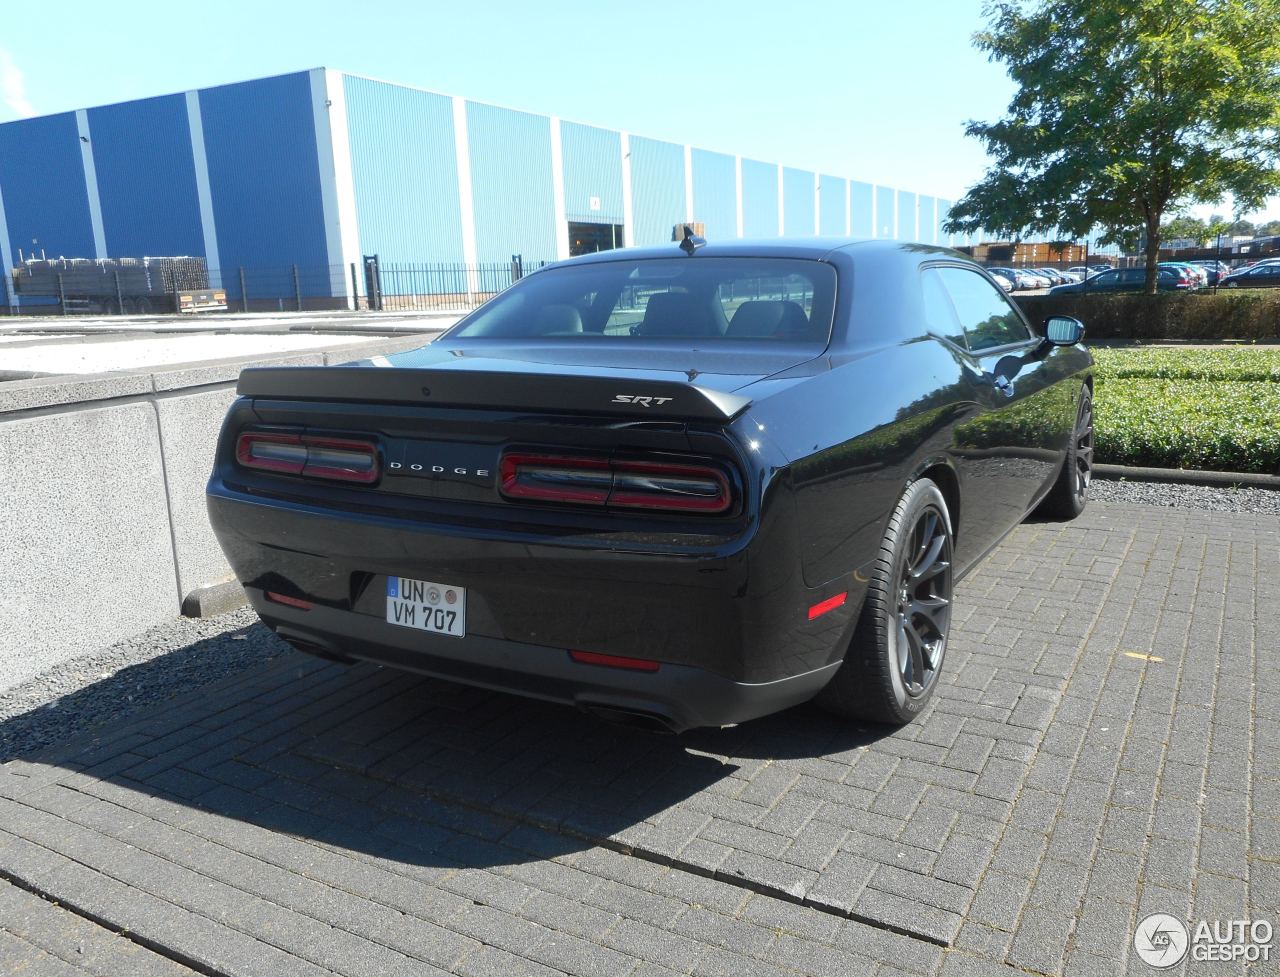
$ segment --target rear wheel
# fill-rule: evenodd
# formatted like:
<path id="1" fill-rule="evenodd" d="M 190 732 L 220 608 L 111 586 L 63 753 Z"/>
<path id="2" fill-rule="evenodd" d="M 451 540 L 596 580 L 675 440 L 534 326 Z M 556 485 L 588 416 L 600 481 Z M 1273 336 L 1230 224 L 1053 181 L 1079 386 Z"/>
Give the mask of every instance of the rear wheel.
<path id="1" fill-rule="evenodd" d="M 1070 520 L 1081 514 L 1087 504 L 1093 469 L 1094 441 L 1094 429 L 1091 390 L 1086 385 L 1082 390 L 1076 421 L 1061 472 L 1053 487 L 1039 507 L 1039 513 L 1050 518 Z"/>
<path id="2" fill-rule="evenodd" d="M 841 668 L 816 700 L 823 708 L 845 717 L 898 725 L 906 724 L 922 711 L 934 692 L 946 650 L 953 585 L 952 560 L 953 536 L 945 499 L 936 484 L 927 478 L 912 482 L 893 513 L 872 572 L 862 612 Z"/>

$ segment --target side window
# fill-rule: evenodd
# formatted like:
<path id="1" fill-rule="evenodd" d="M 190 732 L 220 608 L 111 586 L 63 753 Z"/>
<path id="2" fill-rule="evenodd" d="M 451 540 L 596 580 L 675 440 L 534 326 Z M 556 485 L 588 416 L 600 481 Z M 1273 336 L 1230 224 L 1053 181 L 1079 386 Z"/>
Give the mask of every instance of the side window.
<path id="1" fill-rule="evenodd" d="M 1027 340 L 1029 333 L 1022 319 L 1001 291 L 976 272 L 964 268 L 948 267 L 937 270 L 948 293 L 966 337 L 969 350 L 976 352 Z"/>
<path id="2" fill-rule="evenodd" d="M 957 318 L 949 296 L 939 274 L 940 268 L 926 268 L 921 273 L 922 305 L 926 326 L 930 332 L 944 337 L 962 349 L 966 348 L 964 333 Z"/>

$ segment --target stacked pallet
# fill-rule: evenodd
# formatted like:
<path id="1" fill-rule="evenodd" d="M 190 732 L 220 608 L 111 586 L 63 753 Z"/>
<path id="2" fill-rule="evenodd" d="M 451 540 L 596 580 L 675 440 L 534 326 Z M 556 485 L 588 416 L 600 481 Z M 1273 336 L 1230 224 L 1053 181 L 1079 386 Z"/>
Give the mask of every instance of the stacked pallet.
<path id="1" fill-rule="evenodd" d="M 70 258 L 44 259 L 27 259 L 12 270 L 14 291 L 21 296 L 59 297 L 59 276 L 61 276 L 61 294 L 72 297 L 116 296 L 119 276 L 118 292 L 125 297 L 160 296 L 184 290 L 209 288 L 207 264 L 205 258 L 184 256 L 105 259 Z"/>

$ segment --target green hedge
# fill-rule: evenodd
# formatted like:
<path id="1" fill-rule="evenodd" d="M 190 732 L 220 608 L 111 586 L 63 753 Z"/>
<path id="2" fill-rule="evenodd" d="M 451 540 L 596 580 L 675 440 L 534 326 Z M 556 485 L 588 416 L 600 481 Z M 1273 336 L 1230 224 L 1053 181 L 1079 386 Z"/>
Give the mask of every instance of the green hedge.
<path id="1" fill-rule="evenodd" d="M 1224 290 L 1217 293 L 1161 293 L 1154 296 L 1136 294 L 1033 296 L 1016 297 L 1016 301 L 1036 324 L 1053 315 L 1070 315 L 1085 322 L 1087 339 L 1175 340 L 1213 342 L 1229 339 L 1252 342 L 1280 340 L 1280 290 Z"/>
<path id="2" fill-rule="evenodd" d="M 1093 350 L 1096 363 L 1096 376 L 1101 379 L 1117 379 L 1132 378 L 1229 381 L 1239 382 L 1250 381 L 1280 382 L 1280 349 L 1232 346 L 1205 349 L 1181 348 L 1176 346 L 1135 349 L 1116 349 L 1098 348 Z"/>
<path id="3" fill-rule="evenodd" d="M 1229 382 L 1130 378 L 1098 380 L 1095 401 L 1096 461 L 1103 463 L 1158 467 L 1280 474 L 1280 384 L 1268 382 Z"/>
<path id="4" fill-rule="evenodd" d="M 1097 462 L 1113 464 L 1280 474 L 1280 350 L 1245 347 L 1186 349 L 1164 347 L 1147 349 L 1096 349 L 1095 422 Z"/>

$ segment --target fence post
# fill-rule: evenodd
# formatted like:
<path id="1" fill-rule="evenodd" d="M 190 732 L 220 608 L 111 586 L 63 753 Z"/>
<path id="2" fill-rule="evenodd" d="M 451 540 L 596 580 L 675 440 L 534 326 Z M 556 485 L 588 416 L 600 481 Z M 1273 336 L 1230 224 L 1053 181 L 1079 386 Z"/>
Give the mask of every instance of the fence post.
<path id="1" fill-rule="evenodd" d="M 117 303 L 116 310 L 118 314 L 124 314 L 124 309 L 119 270 L 114 272 L 114 280 Z"/>
<path id="2" fill-rule="evenodd" d="M 239 281 L 242 299 L 241 301 L 243 314 L 248 312 L 248 297 L 245 279 L 245 271 L 242 265 L 238 270 Z"/>
<path id="3" fill-rule="evenodd" d="M 292 273 L 295 297 L 296 311 L 302 312 L 302 299 L 300 287 L 299 274 L 298 265 L 292 264 Z"/>
<path id="4" fill-rule="evenodd" d="M 66 303 L 63 275 L 60 271 L 56 276 L 59 298 L 60 316 L 67 316 Z"/>
<path id="5" fill-rule="evenodd" d="M 350 273 L 352 293 L 352 311 L 359 311 L 359 293 L 356 269 L 356 265 L 353 261 L 350 265 Z"/>

